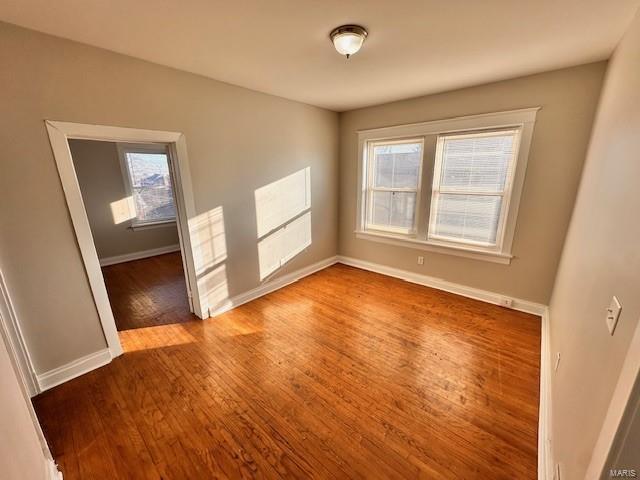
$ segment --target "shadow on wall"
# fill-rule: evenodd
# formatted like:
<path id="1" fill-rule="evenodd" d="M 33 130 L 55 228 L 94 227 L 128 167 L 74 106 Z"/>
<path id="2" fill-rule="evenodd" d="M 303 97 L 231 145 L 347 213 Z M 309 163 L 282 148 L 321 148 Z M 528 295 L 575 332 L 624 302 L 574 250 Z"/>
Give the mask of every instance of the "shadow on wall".
<path id="1" fill-rule="evenodd" d="M 311 245 L 311 213 L 310 166 L 255 190 L 256 221 L 258 245 L 259 271 L 260 282 L 264 280 L 305 249 Z"/>

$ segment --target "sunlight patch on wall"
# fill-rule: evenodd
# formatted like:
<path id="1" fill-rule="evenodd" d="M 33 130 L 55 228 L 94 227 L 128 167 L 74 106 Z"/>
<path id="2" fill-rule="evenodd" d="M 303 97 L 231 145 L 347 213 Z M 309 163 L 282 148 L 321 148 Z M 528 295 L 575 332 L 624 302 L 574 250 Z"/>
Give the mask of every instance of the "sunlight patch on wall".
<path id="1" fill-rule="evenodd" d="M 228 302 L 229 295 L 225 262 L 227 258 L 227 252 L 223 208 L 219 206 L 190 219 L 188 223 L 196 274 L 200 303 L 204 311 L 213 311 Z"/>
<path id="2" fill-rule="evenodd" d="M 227 255 L 223 209 L 222 207 L 217 207 L 189 220 L 189 229 L 196 271 L 196 275 L 200 275 L 227 259 Z"/>
<path id="3" fill-rule="evenodd" d="M 286 225 L 258 242 L 258 246 L 260 278 L 262 280 L 311 245 L 311 212 L 307 212 Z"/>
<path id="4" fill-rule="evenodd" d="M 254 191 L 256 209 L 257 235 L 260 238 L 283 225 L 294 217 L 311 207 L 310 176 L 310 166 L 273 182 Z"/>
<path id="5" fill-rule="evenodd" d="M 134 203 L 132 195 L 110 203 L 110 206 L 114 223 L 115 224 L 119 224 L 132 219 L 136 216 Z"/>
<path id="6" fill-rule="evenodd" d="M 311 234 L 311 209 L 310 166 L 296 172 L 257 189 L 254 193 L 256 209 L 256 221 L 258 245 L 259 269 L 260 280 L 263 280 L 305 249 L 312 243 Z"/>
<path id="7" fill-rule="evenodd" d="M 200 292 L 206 296 L 206 300 L 209 310 L 213 311 L 223 306 L 228 302 L 229 296 L 227 277 L 226 270 L 226 266 L 223 264 L 198 277 L 198 287 Z"/>

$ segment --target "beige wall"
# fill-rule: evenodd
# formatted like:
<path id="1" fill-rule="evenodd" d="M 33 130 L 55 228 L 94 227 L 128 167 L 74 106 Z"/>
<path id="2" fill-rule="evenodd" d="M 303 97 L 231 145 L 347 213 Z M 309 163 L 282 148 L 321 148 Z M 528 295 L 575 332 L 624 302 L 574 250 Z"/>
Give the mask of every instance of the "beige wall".
<path id="1" fill-rule="evenodd" d="M 620 423 L 620 427 L 617 433 L 607 459 L 605 467 L 601 473 L 601 479 L 606 480 L 611 478 L 609 473 L 610 469 L 635 469 L 638 475 L 640 472 L 640 375 L 636 380 L 623 416 Z"/>
<path id="2" fill-rule="evenodd" d="M 49 478 L 46 473 L 48 468 L 47 461 L 40 442 L 40 438 L 29 409 L 28 401 L 23 392 L 1 334 L 0 337 L 0 478 L 7 479 L 42 480 Z"/>
<path id="3" fill-rule="evenodd" d="M 69 143 L 76 172 L 96 249 L 100 259 L 119 255 L 129 254 L 179 244 L 177 228 L 175 223 L 147 229 L 131 230 L 129 220 L 115 224 L 110 203 L 119 201 L 127 197 L 116 143 L 110 142 L 83 140 L 71 140 Z"/>
<path id="4" fill-rule="evenodd" d="M 563 465 L 563 480 L 582 479 L 588 464 L 632 336 L 640 316 L 640 223 L 637 218 L 640 207 L 640 84 L 640 16 L 637 16 L 610 61 L 587 158 L 550 306 L 551 340 L 552 353 L 560 352 L 562 360 L 558 371 L 553 377 L 553 440 L 555 459 Z M 605 315 L 612 296 L 616 295 L 623 306 L 615 336 L 609 335 L 605 322 Z"/>
<path id="5" fill-rule="evenodd" d="M 450 281 L 523 299 L 547 304 L 549 299 L 564 238 L 571 213 L 606 64 L 602 62 L 455 91 L 376 106 L 344 113 L 340 118 L 340 254 L 436 277 Z M 515 109 L 541 106 L 535 126 L 512 251 L 515 257 L 509 266 L 396 246 L 392 246 L 355 238 L 357 183 L 357 130 Z M 424 266 L 417 265 L 417 255 L 425 255 Z"/>
<path id="6" fill-rule="evenodd" d="M 183 132 L 186 138 L 197 213 L 205 213 L 222 206 L 227 249 L 226 278 L 229 296 L 244 292 L 259 285 L 259 277 L 254 190 L 306 167 L 310 167 L 312 198 L 312 245 L 286 265 L 278 274 L 297 269 L 336 254 L 337 234 L 337 163 L 338 117 L 333 112 L 230 85 L 5 24 L 0 26 L 0 76 L 0 160 L 1 164 L 0 187 L 4 197 L 0 205 L 0 257 L 36 370 L 39 374 L 101 349 L 106 345 L 74 235 L 43 119 Z"/>

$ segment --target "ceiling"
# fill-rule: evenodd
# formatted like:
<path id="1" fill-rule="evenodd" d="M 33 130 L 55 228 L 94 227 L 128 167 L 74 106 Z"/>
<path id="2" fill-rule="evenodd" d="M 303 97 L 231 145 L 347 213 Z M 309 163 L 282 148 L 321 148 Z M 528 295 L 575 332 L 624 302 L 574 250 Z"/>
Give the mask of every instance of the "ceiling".
<path id="1" fill-rule="evenodd" d="M 514 77 L 608 58 L 640 4 L 639 0 L 240 0 L 3 0 L 0 4 L 0 20 L 260 91 L 339 111 Z M 366 27 L 370 34 L 362 50 L 348 61 L 336 53 L 327 37 L 332 28 L 345 23 L 357 23 Z"/>

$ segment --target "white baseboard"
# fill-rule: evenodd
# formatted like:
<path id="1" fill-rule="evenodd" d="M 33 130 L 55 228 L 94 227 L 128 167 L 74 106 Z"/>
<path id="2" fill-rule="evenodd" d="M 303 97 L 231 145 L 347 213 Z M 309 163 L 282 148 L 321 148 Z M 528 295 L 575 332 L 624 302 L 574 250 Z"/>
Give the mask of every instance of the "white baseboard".
<path id="1" fill-rule="evenodd" d="M 112 356 L 109 348 L 104 349 L 87 355 L 62 366 L 46 372 L 37 376 L 37 380 L 41 391 L 47 390 L 95 369 L 96 369 L 111 362 Z"/>
<path id="2" fill-rule="evenodd" d="M 493 304 L 501 305 L 505 298 L 512 301 L 511 309 L 542 316 L 546 309 L 545 305 L 525 300 L 509 297 L 505 295 L 462 285 L 426 275 L 408 271 L 371 262 L 361 260 L 350 257 L 338 256 L 338 262 L 347 265 L 402 279 L 406 281 L 441 290 Z"/>
<path id="3" fill-rule="evenodd" d="M 251 290 L 232 297 L 219 306 L 215 308 L 210 309 L 210 316 L 213 317 L 219 315 L 262 296 L 284 287 L 320 270 L 328 267 L 338 262 L 338 256 L 333 256 L 303 268 L 269 281 Z"/>
<path id="4" fill-rule="evenodd" d="M 549 308 L 547 307 L 542 315 L 541 326 L 541 349 L 540 372 L 540 392 L 538 436 L 538 480 L 552 480 L 554 465 L 551 446 L 551 382 L 552 366 L 550 348 L 550 335 Z"/>
<path id="5" fill-rule="evenodd" d="M 54 460 L 49 458 L 45 458 L 45 480 L 63 480 L 63 475 L 58 469 L 56 464 Z"/>
<path id="6" fill-rule="evenodd" d="M 174 245 L 171 245 L 147 250 L 126 254 L 103 258 L 99 261 L 101 267 L 147 258 L 154 256 L 180 251 L 180 247 L 179 243 Z"/>
<path id="7" fill-rule="evenodd" d="M 8 350 L 12 358 L 12 362 L 16 368 L 19 378 L 30 398 L 39 393 L 36 377 L 31 359 L 27 349 L 14 306 L 11 299 L 8 288 L 3 275 L 0 270 L 0 344 L 4 336 L 7 343 Z"/>

